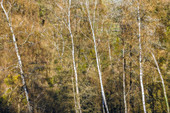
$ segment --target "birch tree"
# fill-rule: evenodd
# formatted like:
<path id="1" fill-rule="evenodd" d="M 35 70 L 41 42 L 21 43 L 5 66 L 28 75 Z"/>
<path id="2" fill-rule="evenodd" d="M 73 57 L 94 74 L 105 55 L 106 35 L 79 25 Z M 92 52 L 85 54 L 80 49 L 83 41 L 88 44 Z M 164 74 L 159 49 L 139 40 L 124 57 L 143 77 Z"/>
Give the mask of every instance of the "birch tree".
<path id="1" fill-rule="evenodd" d="M 146 0 L 140 1 L 138 9 L 138 0 L 57 0 L 58 1 L 51 0 L 0 0 L 0 78 L 0 112 L 4 113 L 13 112 L 28 112 L 28 104 L 32 112 L 39 113 L 49 113 L 53 112 L 62 113 L 68 113 L 72 112 L 78 113 L 82 112 L 97 113 L 117 113 L 121 112 L 130 113 L 140 113 L 147 109 L 148 110 L 143 112 L 169 112 L 168 93 L 168 87 L 169 61 L 168 53 L 169 47 L 169 39 L 170 29 L 168 21 L 169 5 L 160 0 L 154 0 L 150 1 Z M 143 98 L 147 102 L 143 105 Z M 3 2 L 2 7 L 1 9 L 1 1 Z M 26 96 L 30 96 L 30 100 Z"/>
<path id="2" fill-rule="evenodd" d="M 77 106 L 76 97 L 75 92 L 74 79 L 72 76 L 72 80 L 73 90 L 74 99 L 75 107 L 75 112 L 78 113 Z"/>
<path id="3" fill-rule="evenodd" d="M 143 74 L 142 59 L 142 53 L 141 38 L 141 23 L 140 14 L 140 10 L 139 5 L 140 5 L 138 1 L 138 31 L 139 45 L 139 58 L 140 72 L 140 81 L 142 96 L 142 100 L 144 113 L 146 113 L 145 97 L 144 89 L 143 82 Z"/>
<path id="4" fill-rule="evenodd" d="M 25 94 L 27 102 L 28 109 L 30 113 L 32 112 L 32 109 L 30 105 L 29 95 L 28 92 L 25 79 L 23 70 L 21 57 L 19 51 L 15 35 L 13 29 L 11 22 L 9 19 L 8 13 L 6 11 L 3 5 L 3 0 L 1 2 L 1 8 L 2 8 L 4 13 L 6 17 L 7 22 L 10 29 L 10 31 L 12 35 L 13 42 L 15 47 L 15 51 L 17 56 L 18 62 L 19 67 L 22 81 L 22 83 Z"/>
<path id="5" fill-rule="evenodd" d="M 153 58 L 156 66 L 161 79 L 162 85 L 163 90 L 166 103 L 167 109 L 167 113 L 169 113 L 169 105 L 167 96 L 165 86 L 163 77 L 161 72 L 157 61 L 153 52 L 151 52 Z"/>
<path id="6" fill-rule="evenodd" d="M 127 109 L 126 96 L 126 91 L 125 93 L 126 89 L 126 83 L 125 85 L 126 80 L 125 73 L 126 69 L 126 65 L 125 62 L 126 64 L 125 60 L 126 62 L 125 57 L 125 51 L 124 38 L 123 40 L 123 93 L 124 101 L 124 105 L 125 113 L 127 113 Z"/>
<path id="7" fill-rule="evenodd" d="M 100 67 L 98 54 L 97 50 L 96 39 L 94 31 L 94 26 L 91 24 L 93 24 L 91 20 L 89 9 L 89 2 L 90 1 L 86 0 L 86 7 L 88 15 L 88 19 L 92 33 L 93 40 L 94 44 L 95 53 L 97 66 L 99 76 L 101 89 L 102 99 L 102 103 L 104 103 L 103 107 L 105 107 L 107 113 L 109 113 L 108 107 L 107 104 L 104 90 L 102 78 L 102 75 Z"/>
<path id="8" fill-rule="evenodd" d="M 77 97 L 78 111 L 81 113 L 82 113 L 81 108 L 79 94 L 78 80 L 77 70 L 75 61 L 74 50 L 74 42 L 73 35 L 71 29 L 70 15 L 70 14 L 71 0 L 69 0 L 68 16 L 68 27 L 71 38 L 72 44 L 72 54 L 73 64 L 75 76 L 76 92 L 77 96 L 75 97 Z"/>

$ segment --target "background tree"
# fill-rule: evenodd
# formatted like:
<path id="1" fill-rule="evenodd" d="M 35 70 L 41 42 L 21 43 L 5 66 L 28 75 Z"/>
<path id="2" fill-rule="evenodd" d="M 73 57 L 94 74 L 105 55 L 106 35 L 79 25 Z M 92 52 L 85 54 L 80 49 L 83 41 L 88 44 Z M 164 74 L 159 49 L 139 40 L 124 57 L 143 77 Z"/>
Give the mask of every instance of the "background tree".
<path id="1" fill-rule="evenodd" d="M 91 25 L 94 30 L 97 51 L 98 55 L 99 67 L 102 74 L 102 82 L 109 113 L 125 112 L 124 95 L 126 98 L 127 108 L 127 112 L 143 112 L 143 108 L 139 72 L 139 42 L 138 38 L 137 1 L 131 0 L 89 0 L 89 13 L 91 22 L 90 26 L 88 14 L 86 7 L 86 0 L 72 0 L 70 8 L 70 26 L 72 34 L 74 38 L 74 54 L 78 77 L 79 95 L 82 113 L 96 112 L 100 113 L 103 112 L 103 105 L 101 93 L 101 86 L 99 78 L 93 39 Z M 5 0 L 3 4 L 11 21 L 20 54 L 23 64 L 22 68 L 24 73 L 30 99 L 30 106 L 32 106 L 32 111 L 36 113 L 47 113 L 51 112 L 58 113 L 72 113 L 76 112 L 75 108 L 75 82 L 72 55 L 72 41 L 70 36 L 70 32 L 68 28 L 68 14 L 69 2 L 66 0 L 30 0 L 26 1 L 20 0 Z M 143 0 L 140 4 L 141 32 L 142 59 L 143 71 L 143 82 L 145 94 L 146 108 L 147 112 L 156 112 L 163 113 L 168 111 L 162 86 L 162 82 L 156 65 L 151 52 L 154 54 L 156 60 L 163 78 L 167 95 L 167 99 L 169 102 L 169 65 L 169 9 L 169 1 L 163 0 Z M 13 113 L 20 112 L 28 112 L 27 102 L 23 88 L 20 71 L 18 67 L 18 61 L 13 43 L 12 36 L 2 8 L 0 8 L 0 111 Z M 123 76 L 123 67 L 122 62 L 124 58 L 126 69 L 124 72 L 125 76 Z M 124 52 L 122 51 L 124 47 Z"/>

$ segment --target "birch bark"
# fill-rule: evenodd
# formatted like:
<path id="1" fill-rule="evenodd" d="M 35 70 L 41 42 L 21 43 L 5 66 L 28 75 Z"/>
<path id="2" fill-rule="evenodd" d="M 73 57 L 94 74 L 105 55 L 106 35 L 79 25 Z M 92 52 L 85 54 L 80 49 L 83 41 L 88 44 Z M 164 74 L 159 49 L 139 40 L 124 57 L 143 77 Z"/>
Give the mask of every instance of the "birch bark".
<path id="1" fill-rule="evenodd" d="M 126 98 L 126 89 L 125 80 L 126 82 L 125 73 L 126 69 L 125 58 L 125 54 L 124 43 L 124 39 L 123 42 L 123 91 L 124 101 L 124 105 L 125 113 L 127 113 L 127 109 Z"/>
<path id="2" fill-rule="evenodd" d="M 9 19 L 8 13 L 6 11 L 3 5 L 3 0 L 1 2 L 1 6 L 5 14 L 7 21 L 9 27 L 12 35 L 13 41 L 15 48 L 16 56 L 17 54 L 18 63 L 20 71 L 22 82 L 25 94 L 27 102 L 28 109 L 30 113 L 32 113 L 32 109 L 31 109 L 29 97 L 27 88 L 26 84 L 23 70 L 21 57 L 19 51 L 17 43 L 13 29 Z"/>
<path id="3" fill-rule="evenodd" d="M 151 53 L 157 68 L 159 74 L 161 79 L 163 90 L 166 103 L 167 109 L 167 113 L 169 113 L 169 105 L 167 96 L 165 87 L 164 80 L 162 76 L 162 74 L 160 70 L 159 66 L 154 54 L 153 53 L 152 51 Z"/>
<path id="4" fill-rule="evenodd" d="M 74 99 L 75 105 L 75 112 L 78 113 L 77 109 L 77 105 L 75 92 L 74 79 L 72 76 L 72 80 L 73 90 Z"/>
<path id="5" fill-rule="evenodd" d="M 140 81 L 142 96 L 142 100 L 144 113 L 146 113 L 145 97 L 144 91 L 143 80 L 143 74 L 142 59 L 142 54 L 141 39 L 141 26 L 140 13 L 139 2 L 138 4 L 138 28 L 139 32 L 138 30 L 139 35 L 138 33 L 139 43 L 139 58 L 140 72 Z"/>
<path id="6" fill-rule="evenodd" d="M 72 52 L 73 64 L 75 75 L 75 79 L 76 89 L 77 97 L 78 111 L 81 113 L 82 113 L 81 108 L 79 94 L 78 80 L 77 70 L 75 61 L 74 50 L 74 41 L 71 29 L 70 16 L 70 10 L 71 4 L 71 0 L 69 0 L 68 16 L 68 28 L 70 33 L 72 44 Z"/>
<path id="7" fill-rule="evenodd" d="M 101 90 L 102 97 L 106 111 L 108 113 L 109 113 L 108 107 L 107 104 L 105 95 L 104 90 L 103 84 L 102 81 L 102 74 L 100 68 L 99 60 L 98 55 L 96 44 L 96 40 L 94 31 L 93 27 L 95 27 L 91 24 L 93 24 L 90 18 L 89 5 L 88 0 L 86 0 L 86 9 L 87 7 L 88 18 L 90 25 L 92 33 L 92 34 L 94 45 L 95 52 L 97 65 L 99 77 L 100 80 Z"/>

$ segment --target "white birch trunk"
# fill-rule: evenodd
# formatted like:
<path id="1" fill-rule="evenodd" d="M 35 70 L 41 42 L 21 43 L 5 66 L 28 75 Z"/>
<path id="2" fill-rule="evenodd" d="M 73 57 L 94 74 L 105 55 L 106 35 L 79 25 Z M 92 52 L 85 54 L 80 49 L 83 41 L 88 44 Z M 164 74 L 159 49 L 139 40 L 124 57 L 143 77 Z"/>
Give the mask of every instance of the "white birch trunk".
<path id="1" fill-rule="evenodd" d="M 146 113 L 145 97 L 144 91 L 143 80 L 143 71 L 142 67 L 143 69 L 142 64 L 142 53 L 141 40 L 141 24 L 140 17 L 140 13 L 139 9 L 140 11 L 139 6 L 139 2 L 138 4 L 138 25 L 139 31 L 137 32 L 139 32 L 138 36 L 139 40 L 139 57 L 140 71 L 140 81 L 142 96 L 142 100 L 144 113 Z"/>
<path id="2" fill-rule="evenodd" d="M 99 60 L 97 51 L 96 42 L 94 31 L 92 24 L 92 22 L 90 18 L 89 7 L 88 1 L 86 1 L 86 6 L 88 14 L 88 17 L 91 29 L 92 33 L 93 40 L 94 42 L 94 46 L 96 58 L 97 65 L 100 82 L 101 88 L 102 99 L 103 99 L 106 110 L 107 113 L 109 113 L 109 112 L 106 100 L 105 96 L 104 89 L 102 81 L 102 74 L 100 68 Z"/>
<path id="3" fill-rule="evenodd" d="M 76 89 L 77 97 L 78 111 L 81 113 L 82 113 L 81 108 L 79 94 L 78 81 L 77 69 L 76 66 L 74 52 L 74 41 L 71 29 L 71 26 L 70 23 L 71 25 L 70 20 L 70 14 L 71 0 L 69 0 L 69 4 L 68 15 L 68 27 L 70 34 L 72 42 L 72 52 L 73 64 L 75 75 L 75 79 Z"/>
<path id="4" fill-rule="evenodd" d="M 169 105 L 167 96 L 165 86 L 163 77 L 158 64 L 154 54 L 153 53 L 152 51 L 151 53 L 157 68 L 159 74 L 161 79 L 163 90 L 166 103 L 167 109 L 167 113 L 169 113 Z"/>
<path id="5" fill-rule="evenodd" d="M 125 113 L 127 113 L 127 109 L 126 98 L 126 93 L 125 90 L 126 92 L 125 88 L 126 90 L 125 82 L 126 78 L 125 80 L 125 61 L 124 48 L 124 44 L 123 47 L 123 91 L 124 101 L 124 105 Z M 124 42 L 123 41 L 123 43 L 124 43 Z"/>
<path id="6" fill-rule="evenodd" d="M 74 79 L 72 76 L 72 80 L 73 90 L 74 99 L 75 107 L 75 112 L 78 113 L 77 109 L 77 105 L 75 92 Z"/>
<path id="7" fill-rule="evenodd" d="M 25 94 L 27 102 L 28 109 L 30 113 L 32 112 L 32 110 L 30 104 L 29 97 L 26 85 L 25 80 L 24 74 L 22 66 L 22 63 L 21 56 L 20 56 L 18 47 L 15 36 L 12 26 L 10 22 L 8 14 L 5 9 L 3 5 L 3 0 L 1 2 L 1 6 L 5 14 L 9 27 L 13 38 L 13 42 L 15 47 L 15 51 L 18 59 L 18 63 L 20 71 L 22 82 Z"/>

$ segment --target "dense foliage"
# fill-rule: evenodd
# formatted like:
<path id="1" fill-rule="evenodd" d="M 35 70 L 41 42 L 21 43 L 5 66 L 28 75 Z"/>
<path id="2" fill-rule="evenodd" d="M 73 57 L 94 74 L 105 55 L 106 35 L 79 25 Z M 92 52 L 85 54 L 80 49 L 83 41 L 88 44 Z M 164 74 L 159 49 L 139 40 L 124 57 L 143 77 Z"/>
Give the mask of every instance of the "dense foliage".
<path id="1" fill-rule="evenodd" d="M 123 66 L 125 69 L 126 95 L 127 109 L 128 113 L 138 113 L 143 112 L 142 99 L 139 75 L 139 64 L 138 27 L 138 20 L 137 1 L 131 0 L 72 0 L 70 10 L 71 14 L 70 17 L 72 34 L 74 38 L 74 52 L 78 77 L 79 95 L 75 94 L 75 73 L 73 67 L 71 35 L 68 28 L 68 10 L 69 4 L 68 0 L 3 0 L 4 7 L 8 13 L 10 21 L 12 25 L 21 57 L 26 84 L 30 99 L 30 104 L 34 113 L 73 113 L 77 111 L 75 104 L 75 100 L 79 97 L 80 101 L 81 109 L 83 113 L 99 113 L 103 112 L 102 104 L 103 104 L 101 93 L 100 83 L 98 73 L 95 52 L 91 29 L 88 16 L 87 6 L 86 2 L 89 1 L 89 8 L 90 16 L 96 38 L 97 49 L 106 99 L 110 113 L 124 113 L 123 82 Z M 160 76 L 153 58 L 151 52 L 155 55 L 157 61 L 165 83 L 165 88 L 167 92 L 168 100 L 170 100 L 169 83 L 170 85 L 170 59 L 169 55 L 170 47 L 170 7 L 168 0 L 140 0 L 140 7 L 141 29 L 142 51 L 143 77 L 143 81 L 145 93 L 146 109 L 148 113 L 167 113 L 167 108 Z M 19 70 L 18 62 L 12 37 L 13 37 L 3 10 L 1 6 L 0 11 L 0 113 L 24 113 L 28 112 L 26 99 L 21 78 L 21 74 Z M 123 55 L 123 47 L 124 49 L 124 58 Z M 126 63 L 123 65 L 123 60 Z"/>

